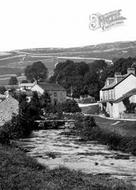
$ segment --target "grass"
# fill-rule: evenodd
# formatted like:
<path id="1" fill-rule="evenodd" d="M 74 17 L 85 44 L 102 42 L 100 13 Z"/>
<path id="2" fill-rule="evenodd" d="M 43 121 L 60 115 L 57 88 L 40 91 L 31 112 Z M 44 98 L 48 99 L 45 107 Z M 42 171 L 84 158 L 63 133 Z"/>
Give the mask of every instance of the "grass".
<path id="1" fill-rule="evenodd" d="M 94 116 L 96 123 L 100 128 L 106 132 L 111 132 L 109 133 L 113 132 L 118 134 L 122 136 L 123 137 L 136 137 L 136 121 L 131 121 L 119 120 L 115 120 L 104 118 L 102 118 L 98 116 Z"/>
<path id="2" fill-rule="evenodd" d="M 89 114 L 98 114 L 99 112 L 99 105 L 95 105 L 91 104 L 93 105 L 81 107 L 82 113 Z"/>
<path id="3" fill-rule="evenodd" d="M 136 156 L 136 121 L 124 121 L 114 120 L 103 118 L 97 116 L 93 117 L 88 116 L 80 116 L 80 118 L 76 120 L 75 124 L 76 126 L 70 133 L 74 135 L 80 136 L 81 140 L 83 141 L 94 140 L 100 142 L 101 144 L 105 144 L 109 146 L 109 148 L 115 150 L 119 150 L 127 153 L 131 153 Z M 92 121 L 91 118 L 94 118 Z"/>
<path id="4" fill-rule="evenodd" d="M 51 170 L 47 167 L 44 167 L 36 162 L 35 160 L 29 157 L 23 152 L 19 149 L 15 147 L 7 146 L 3 145 L 5 146 L 0 145 L 0 189 L 5 190 L 133 190 L 134 188 L 131 184 L 125 183 L 122 180 L 110 178 L 110 176 L 102 175 L 98 175 L 94 176 L 90 174 L 84 174 L 78 171 L 70 170 L 66 168 L 59 168 Z"/>

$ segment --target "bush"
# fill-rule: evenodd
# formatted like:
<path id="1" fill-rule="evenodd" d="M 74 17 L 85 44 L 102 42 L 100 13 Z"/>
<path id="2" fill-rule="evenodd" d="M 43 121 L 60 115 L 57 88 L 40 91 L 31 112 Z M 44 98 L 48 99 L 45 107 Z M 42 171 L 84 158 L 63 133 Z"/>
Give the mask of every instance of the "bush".
<path id="1" fill-rule="evenodd" d="M 74 100 L 69 99 L 67 100 L 65 101 L 67 102 L 62 103 L 62 111 L 68 113 L 72 113 L 81 112 L 81 110 L 78 105 L 76 101 Z"/>
<path id="2" fill-rule="evenodd" d="M 28 104 L 25 94 L 21 94 L 19 98 L 19 111 L 18 115 L 13 115 L 11 121 L 7 122 L 1 127 L 0 132 L 0 143 L 6 143 L 10 141 L 10 139 L 15 139 L 19 138 L 28 137 L 32 131 L 33 130 L 37 127 L 35 120 L 39 118 L 40 111 L 39 108 L 39 104 L 38 99 L 36 94 L 34 93 L 32 100 Z"/>
<path id="3" fill-rule="evenodd" d="M 88 140 L 95 140 L 103 144 L 104 144 L 108 145 L 110 149 L 116 150 L 120 150 L 121 151 L 130 153 L 130 152 L 134 155 L 136 155 L 136 137 L 124 137 L 119 134 L 113 132 L 111 133 L 110 131 L 110 133 L 103 130 L 98 126 L 97 126 L 93 117 L 89 116 L 84 116 L 86 117 L 80 116 L 76 118 L 75 125 L 75 129 L 74 134 L 79 135 L 81 139 L 85 141 Z"/>
<path id="4" fill-rule="evenodd" d="M 0 86 L 0 94 L 4 94 L 6 90 L 5 86 Z"/>
<path id="5" fill-rule="evenodd" d="M 90 138 L 93 133 L 93 131 L 96 127 L 96 123 L 95 122 L 94 117 L 88 116 L 80 116 L 76 118 L 75 123 L 75 128 L 77 132 L 81 137 L 82 139 L 87 140 Z"/>
<path id="6" fill-rule="evenodd" d="M 88 97 L 86 98 L 80 99 L 79 98 L 78 103 L 87 104 L 97 102 L 94 100 L 96 99 L 92 97 Z"/>
<path id="7" fill-rule="evenodd" d="M 9 135 L 8 131 L 7 131 L 3 128 L 1 128 L 0 131 L 0 143 L 3 144 L 9 144 Z"/>
<path id="8" fill-rule="evenodd" d="M 29 136 L 32 130 L 32 129 L 34 126 L 32 122 L 30 123 L 31 120 L 29 119 L 24 119 L 19 117 L 21 116 L 17 115 L 14 115 L 11 120 L 11 121 L 6 122 L 1 128 L 0 133 L 0 141 L 2 144 L 6 143 L 10 141 L 10 139 L 14 139 L 21 138 Z"/>

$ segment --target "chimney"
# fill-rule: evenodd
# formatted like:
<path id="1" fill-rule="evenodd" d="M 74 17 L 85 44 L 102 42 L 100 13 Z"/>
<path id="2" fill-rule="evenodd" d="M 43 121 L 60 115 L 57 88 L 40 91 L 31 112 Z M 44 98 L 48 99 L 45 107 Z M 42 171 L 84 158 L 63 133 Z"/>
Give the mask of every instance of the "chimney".
<path id="1" fill-rule="evenodd" d="M 34 85 L 38 84 L 36 79 L 33 83 Z"/>
<path id="2" fill-rule="evenodd" d="M 108 86 L 112 83 L 114 82 L 114 78 L 112 77 L 108 77 L 106 81 L 105 85 Z"/>
<path id="3" fill-rule="evenodd" d="M 122 80 L 123 78 L 123 77 L 120 72 L 115 72 L 114 76 L 115 82 L 116 84 Z"/>
<path id="4" fill-rule="evenodd" d="M 132 73 L 133 74 L 135 75 L 135 68 L 131 68 L 133 67 L 127 69 L 127 73 L 128 75 Z"/>
<path id="5" fill-rule="evenodd" d="M 7 91 L 9 90 L 5 91 L 5 97 L 8 98 L 9 96 L 9 91 Z"/>

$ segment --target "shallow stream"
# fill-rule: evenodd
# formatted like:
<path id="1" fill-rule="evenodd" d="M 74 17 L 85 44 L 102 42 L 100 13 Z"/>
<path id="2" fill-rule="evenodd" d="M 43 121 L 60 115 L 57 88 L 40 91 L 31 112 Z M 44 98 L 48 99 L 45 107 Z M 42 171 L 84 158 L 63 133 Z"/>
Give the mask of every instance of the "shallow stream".
<path id="1" fill-rule="evenodd" d="M 80 141 L 78 137 L 62 135 L 63 130 L 39 130 L 41 131 L 36 131 L 32 134 L 31 138 L 25 139 L 20 139 L 18 143 L 23 148 L 27 149 L 29 155 L 37 159 L 41 164 L 48 165 L 51 169 L 56 167 L 63 166 L 73 169 L 80 170 L 87 173 L 100 174 L 110 174 L 115 177 L 119 178 L 123 178 L 131 182 L 136 185 L 136 157 L 129 154 L 125 154 L 121 152 L 108 150 L 107 146 L 99 144 L 96 142 L 84 142 Z"/>

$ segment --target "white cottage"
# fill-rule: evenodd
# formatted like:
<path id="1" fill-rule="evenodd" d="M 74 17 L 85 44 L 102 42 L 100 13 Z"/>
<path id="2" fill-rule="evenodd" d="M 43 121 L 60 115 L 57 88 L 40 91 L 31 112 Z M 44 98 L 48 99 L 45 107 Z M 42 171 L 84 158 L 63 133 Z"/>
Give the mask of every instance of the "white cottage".
<path id="1" fill-rule="evenodd" d="M 122 118 L 125 110 L 126 110 L 126 108 L 123 102 L 123 99 L 127 97 L 129 98 L 130 102 L 132 102 L 136 103 L 136 82 L 135 69 L 133 68 L 128 68 L 127 74 L 126 75 L 122 75 L 119 73 L 115 73 L 115 76 L 112 78 L 107 78 L 106 83 L 105 81 L 105 86 L 101 89 L 100 94 L 100 105 L 102 110 L 104 110 L 108 113 L 110 117 L 115 118 Z"/>

